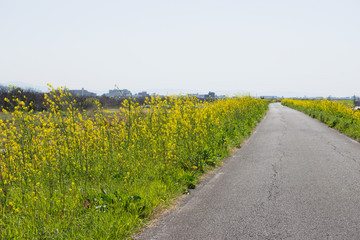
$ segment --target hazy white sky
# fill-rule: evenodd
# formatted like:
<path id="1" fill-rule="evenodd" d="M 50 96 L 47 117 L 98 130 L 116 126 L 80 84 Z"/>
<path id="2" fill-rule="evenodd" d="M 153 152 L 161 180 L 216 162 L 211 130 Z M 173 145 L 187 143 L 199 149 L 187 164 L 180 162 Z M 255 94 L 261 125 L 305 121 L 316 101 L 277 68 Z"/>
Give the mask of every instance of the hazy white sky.
<path id="1" fill-rule="evenodd" d="M 260 95 L 341 96 L 360 95 L 360 1 L 356 0 L 272 0 L 216 0 L 162 0 L 100 1 L 82 0 L 40 1 L 0 0 L 0 83 L 21 82 L 38 86 L 44 86 L 49 82 L 56 86 L 65 85 L 71 89 L 84 88 L 99 93 L 106 92 L 115 85 L 135 92 L 143 90 L 174 93 L 178 91 L 196 92 L 239 93 L 249 92 L 253 95 Z"/>

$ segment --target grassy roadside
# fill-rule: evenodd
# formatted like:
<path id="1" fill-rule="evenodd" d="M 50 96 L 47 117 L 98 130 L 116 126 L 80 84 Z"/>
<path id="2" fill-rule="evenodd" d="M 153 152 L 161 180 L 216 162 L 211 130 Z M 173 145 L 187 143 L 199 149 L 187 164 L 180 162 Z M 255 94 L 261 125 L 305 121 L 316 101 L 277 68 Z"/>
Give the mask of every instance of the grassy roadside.
<path id="1" fill-rule="evenodd" d="M 356 110 L 352 110 L 349 106 L 349 103 L 338 102 L 326 100 L 300 100 L 284 99 L 281 103 L 285 106 L 292 108 L 307 114 L 312 117 L 317 119 L 322 122 L 327 124 L 330 127 L 336 129 L 345 134 L 359 141 L 360 141 L 360 111 Z"/>
<path id="2" fill-rule="evenodd" d="M 250 134 L 252 130 L 265 114 L 268 108 L 268 101 L 247 97 L 235 98 L 206 103 L 190 97 L 171 97 L 163 99 L 149 99 L 146 103 L 148 107 L 145 112 L 143 106 L 127 100 L 120 111 L 109 114 L 100 109 L 91 114 L 85 114 L 74 108 L 72 103 L 67 101 L 65 93 L 54 91 L 46 97 L 50 111 L 45 114 L 32 114 L 22 102 L 15 99 L 16 111 L 7 116 L 12 121 L 6 122 L 0 121 L 0 163 L 1 167 L 0 182 L 0 235 L 2 239 L 125 239 L 138 230 L 157 210 L 166 206 L 175 198 L 193 188 L 201 175 L 218 164 L 228 155 L 231 148 L 237 145 Z"/>
<path id="3" fill-rule="evenodd" d="M 165 214 L 173 210 L 173 209 L 185 195 L 190 194 L 190 189 L 195 189 L 198 184 L 203 184 L 210 178 L 211 179 L 212 174 L 216 173 L 219 167 L 222 167 L 226 160 L 230 157 L 234 155 L 247 140 L 251 136 L 258 124 L 262 121 L 266 114 L 268 110 L 268 106 L 272 101 L 265 101 L 266 109 L 261 116 L 261 117 L 256 120 L 255 124 L 251 126 L 245 134 L 238 138 L 238 142 L 229 145 L 227 149 L 222 156 L 218 158 L 214 163 L 209 166 L 207 166 L 205 170 L 201 172 L 198 172 L 192 180 L 191 184 L 188 188 L 183 191 L 178 192 L 174 195 L 165 203 L 158 206 L 153 212 L 133 234 L 126 239 L 133 239 L 138 237 L 142 232 L 147 227 L 151 224 L 151 221 L 159 219 Z"/>

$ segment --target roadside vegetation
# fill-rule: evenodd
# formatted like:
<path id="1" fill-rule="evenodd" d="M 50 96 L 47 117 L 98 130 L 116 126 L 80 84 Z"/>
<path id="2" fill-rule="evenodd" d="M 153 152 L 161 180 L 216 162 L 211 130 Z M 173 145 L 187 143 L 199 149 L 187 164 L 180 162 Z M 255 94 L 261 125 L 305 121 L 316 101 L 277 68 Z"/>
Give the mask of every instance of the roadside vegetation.
<path id="1" fill-rule="evenodd" d="M 25 98 L 17 96 L 2 99 L 7 103 L 2 113 L 5 120 L 0 120 L 0 239 L 122 239 L 128 237 L 143 225 L 154 211 L 167 205 L 171 199 L 194 188 L 199 177 L 205 171 L 214 167 L 229 154 L 230 149 L 240 144 L 262 118 L 268 109 L 268 101 L 247 97 L 239 97 L 209 102 L 204 102 L 192 97 L 171 97 L 146 99 L 143 105 L 130 99 L 124 100 L 119 111 L 104 112 L 98 101 L 94 101 L 97 107 L 90 113 L 78 107 L 76 100 L 62 89 L 53 90 L 44 96 L 43 111 L 35 111 L 31 101 L 26 102 Z"/>
<path id="2" fill-rule="evenodd" d="M 323 100 L 301 100 L 285 99 L 281 101 L 283 105 L 290 107 L 305 113 L 312 117 L 317 119 L 327 124 L 329 127 L 334 128 L 347 135 L 359 141 L 360 141 L 360 110 L 352 110 L 350 101 L 343 102 L 331 101 L 325 99 Z"/>
<path id="3" fill-rule="evenodd" d="M 337 100 L 337 102 L 339 102 L 343 104 L 348 107 L 353 108 L 354 106 L 354 100 Z"/>

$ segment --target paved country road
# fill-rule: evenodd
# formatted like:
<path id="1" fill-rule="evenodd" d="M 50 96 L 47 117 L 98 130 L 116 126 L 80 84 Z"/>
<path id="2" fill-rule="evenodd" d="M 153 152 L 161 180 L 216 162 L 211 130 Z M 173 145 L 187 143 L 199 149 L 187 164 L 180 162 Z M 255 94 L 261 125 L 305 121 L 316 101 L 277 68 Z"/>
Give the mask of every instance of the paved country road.
<path id="1" fill-rule="evenodd" d="M 266 117 L 258 126 L 256 131 L 236 154 L 227 160 L 225 164 L 180 202 L 177 208 L 164 216 L 141 234 L 136 239 L 258 239 L 360 239 L 360 144 L 302 113 L 276 103 L 270 105 L 270 109 Z"/>

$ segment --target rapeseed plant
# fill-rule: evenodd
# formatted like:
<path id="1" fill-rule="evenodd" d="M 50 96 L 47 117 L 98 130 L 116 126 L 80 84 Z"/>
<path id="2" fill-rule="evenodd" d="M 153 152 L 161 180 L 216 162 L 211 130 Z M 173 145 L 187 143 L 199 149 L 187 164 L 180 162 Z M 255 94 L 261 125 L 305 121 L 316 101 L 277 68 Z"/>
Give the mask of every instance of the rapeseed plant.
<path id="1" fill-rule="evenodd" d="M 189 96 L 153 97 L 147 99 L 144 105 L 140 105 L 131 99 L 126 100 L 118 113 L 106 113 L 97 102 L 97 110 L 90 114 L 76 108 L 76 102 L 64 88 L 55 89 L 50 85 L 50 91 L 44 98 L 49 111 L 33 112 L 25 102 L 19 98 L 5 99 L 15 107 L 13 112 L 2 111 L 11 116 L 9 121 L 0 121 L 0 236 L 4 239 L 44 239 L 123 238 L 134 232 L 157 207 L 167 203 L 171 198 L 195 186 L 196 179 L 201 173 L 214 166 L 229 153 L 229 148 L 239 144 L 251 131 L 267 110 L 268 101 L 245 97 L 230 98 L 211 102 L 205 102 Z"/>

